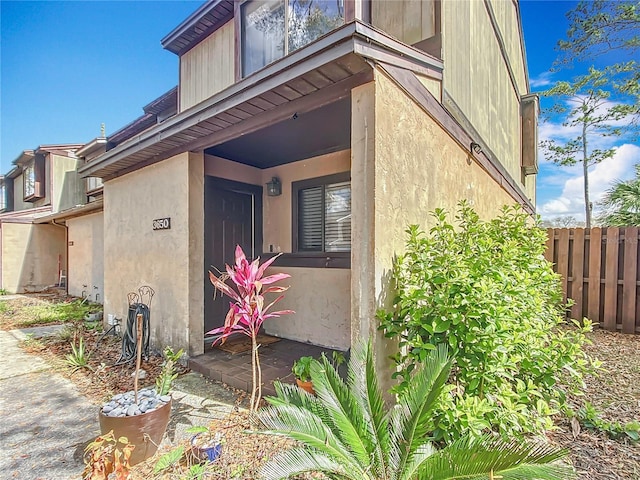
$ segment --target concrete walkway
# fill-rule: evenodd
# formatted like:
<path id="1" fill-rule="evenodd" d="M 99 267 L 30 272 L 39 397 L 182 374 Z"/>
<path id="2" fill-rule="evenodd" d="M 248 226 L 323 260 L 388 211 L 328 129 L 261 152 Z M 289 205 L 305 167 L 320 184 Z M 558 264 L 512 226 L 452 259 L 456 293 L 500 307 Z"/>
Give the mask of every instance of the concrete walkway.
<path id="1" fill-rule="evenodd" d="M 55 480 L 80 479 L 83 466 L 83 448 L 99 434 L 98 406 L 80 394 L 71 382 L 53 371 L 40 357 L 26 353 L 18 345 L 28 332 L 40 335 L 50 333 L 50 329 L 0 331 L 0 419 L 0 479 L 37 480 Z M 219 385 L 207 381 L 200 374 L 190 373 L 177 380 L 172 395 L 174 400 L 170 423 L 161 447 L 172 446 L 189 437 L 185 430 L 194 425 L 207 425 L 215 418 L 222 418 L 232 411 L 236 399 L 234 395 Z"/>

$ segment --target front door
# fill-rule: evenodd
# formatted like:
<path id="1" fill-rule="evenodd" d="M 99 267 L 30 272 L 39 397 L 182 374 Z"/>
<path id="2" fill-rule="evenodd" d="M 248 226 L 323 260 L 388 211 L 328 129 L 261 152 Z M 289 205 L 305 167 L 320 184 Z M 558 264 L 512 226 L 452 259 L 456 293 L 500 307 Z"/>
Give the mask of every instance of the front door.
<path id="1" fill-rule="evenodd" d="M 219 179 L 206 176 L 205 184 L 205 333 L 224 324 L 224 320 L 229 307 L 229 299 L 216 292 L 209 280 L 209 270 L 218 275 L 225 270 L 225 264 L 233 265 L 236 245 L 240 245 L 249 261 L 259 255 L 262 248 L 262 187 Z"/>

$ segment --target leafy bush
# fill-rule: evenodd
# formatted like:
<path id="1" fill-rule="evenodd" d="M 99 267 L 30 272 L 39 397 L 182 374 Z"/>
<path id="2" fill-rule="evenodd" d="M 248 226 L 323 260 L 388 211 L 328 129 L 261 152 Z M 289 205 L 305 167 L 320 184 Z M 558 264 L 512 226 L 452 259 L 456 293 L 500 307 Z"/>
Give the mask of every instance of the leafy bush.
<path id="1" fill-rule="evenodd" d="M 552 426 L 550 417 L 565 400 L 566 391 L 559 387 L 561 381 L 567 390 L 579 392 L 584 374 L 598 366 L 580 348 L 586 341 L 584 333 L 592 327 L 586 318 L 583 327 L 563 328 L 565 309 L 558 277 L 543 256 L 546 236 L 519 207 L 504 207 L 502 213 L 493 221 L 481 221 L 473 209 L 463 202 L 458 207 L 457 227 L 447 222 L 446 212 L 440 208 L 433 213 L 436 222 L 428 237 L 416 226 L 410 226 L 406 253 L 397 259 L 393 269 L 397 293 L 393 312 L 378 312 L 387 337 L 399 339 L 400 351 L 395 357 L 398 367 L 399 391 L 406 390 L 408 374 L 423 361 L 427 352 L 444 343 L 454 351 L 456 359 L 447 395 L 443 395 L 430 426 L 436 439 L 453 440 L 466 433 L 476 436 L 489 429 L 500 432 L 505 438 L 529 432 L 539 432 Z"/>

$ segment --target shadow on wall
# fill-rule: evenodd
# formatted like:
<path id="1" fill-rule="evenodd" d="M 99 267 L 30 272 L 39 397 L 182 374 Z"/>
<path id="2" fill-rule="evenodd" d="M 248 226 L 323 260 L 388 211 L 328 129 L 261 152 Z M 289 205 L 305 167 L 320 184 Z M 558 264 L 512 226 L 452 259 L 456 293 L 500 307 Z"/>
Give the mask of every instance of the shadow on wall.
<path id="1" fill-rule="evenodd" d="M 59 278 L 59 269 L 64 267 L 66 260 L 66 237 L 64 227 L 47 224 L 36 224 L 2 223 L 2 287 L 8 291 L 19 293 L 41 291 L 49 286 L 58 284 Z"/>

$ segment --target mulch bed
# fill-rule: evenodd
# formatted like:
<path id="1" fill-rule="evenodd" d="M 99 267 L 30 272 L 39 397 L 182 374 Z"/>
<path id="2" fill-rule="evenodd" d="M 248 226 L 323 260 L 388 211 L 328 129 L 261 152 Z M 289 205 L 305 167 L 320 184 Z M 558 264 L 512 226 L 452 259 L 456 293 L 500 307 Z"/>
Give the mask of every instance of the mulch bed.
<path id="1" fill-rule="evenodd" d="M 593 343 L 585 348 L 588 353 L 603 362 L 601 375 L 587 377 L 584 396 L 572 400 L 572 408 L 576 411 L 587 402 L 595 406 L 603 419 L 625 423 L 632 421 L 640 421 L 640 335 L 626 335 L 601 330 L 597 330 L 587 336 Z M 581 479 L 596 480 L 640 479 L 640 444 L 634 444 L 625 440 L 613 440 L 603 433 L 580 428 L 575 437 L 569 419 L 563 417 L 556 420 L 558 429 L 548 434 L 551 441 L 570 450 L 569 456 Z"/>
<path id="2" fill-rule="evenodd" d="M 587 378 L 585 396 L 572 400 L 575 411 L 587 401 L 594 405 L 604 419 L 618 422 L 640 421 L 640 336 L 617 334 L 598 330 L 588 335 L 593 344 L 586 348 L 589 354 L 602 361 L 604 370 L 599 376 Z M 558 416 L 556 430 L 549 433 L 548 437 L 553 443 L 569 449 L 571 461 L 578 471 L 578 478 L 582 480 L 640 480 L 640 445 L 608 438 L 605 434 L 581 428 L 575 437 L 569 419 Z M 91 356 L 90 363 L 92 370 L 84 369 L 71 373 L 64 363 L 65 356 L 70 352 L 69 341 L 29 342 L 27 347 L 60 367 L 59 371 L 76 383 L 82 392 L 97 403 L 105 400 L 114 393 L 133 389 L 133 364 L 114 367 L 110 366 L 118 359 L 120 352 L 120 339 L 108 335 Z M 246 433 L 249 424 L 246 413 L 238 412 L 214 427 L 225 430 L 225 446 L 220 460 L 208 467 L 208 478 L 219 480 L 256 478 L 260 467 L 265 461 L 291 444 L 287 440 Z M 20 323 L 20 306 L 34 302 L 49 301 L 41 299 L 10 300 L 8 312 L 0 313 L 0 329 L 7 330 Z M 134 468 L 134 478 L 183 478 L 176 472 L 153 476 L 152 471 L 157 459 L 153 459 Z M 161 357 L 152 357 L 142 364 L 148 375 L 141 383 L 146 386 L 152 384 L 160 370 Z M 98 335 L 78 327 L 77 334 L 82 335 L 89 351 L 94 348 Z"/>

